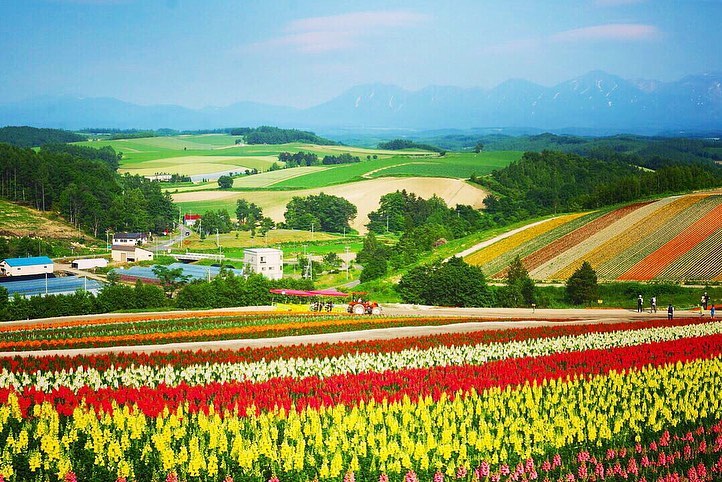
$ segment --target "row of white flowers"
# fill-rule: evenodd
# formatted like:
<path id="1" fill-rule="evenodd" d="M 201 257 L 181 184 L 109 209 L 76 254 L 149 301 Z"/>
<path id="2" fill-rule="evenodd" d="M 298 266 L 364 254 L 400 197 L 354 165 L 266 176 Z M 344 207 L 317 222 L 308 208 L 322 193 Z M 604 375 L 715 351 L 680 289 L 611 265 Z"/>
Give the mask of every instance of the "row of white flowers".
<path id="1" fill-rule="evenodd" d="M 289 377 L 300 378 L 311 376 L 326 377 L 339 374 L 467 364 L 481 364 L 488 361 L 511 358 L 539 356 L 557 353 L 612 348 L 722 333 L 722 321 L 697 325 L 642 329 L 536 339 L 498 343 L 443 347 L 436 347 L 429 349 L 411 349 L 390 353 L 351 353 L 339 357 L 323 358 L 295 358 L 253 362 L 225 363 L 209 363 L 184 366 L 132 366 L 125 368 L 112 367 L 104 371 L 83 367 L 68 371 L 11 373 L 4 368 L 0 373 L 0 388 L 14 387 L 18 389 L 34 385 L 38 390 L 49 391 L 64 386 L 76 391 L 85 385 L 97 390 L 106 387 L 154 387 L 162 383 L 173 386 L 184 382 L 191 385 L 201 385 L 213 382 L 224 382 L 248 380 L 258 382 L 277 377 Z"/>

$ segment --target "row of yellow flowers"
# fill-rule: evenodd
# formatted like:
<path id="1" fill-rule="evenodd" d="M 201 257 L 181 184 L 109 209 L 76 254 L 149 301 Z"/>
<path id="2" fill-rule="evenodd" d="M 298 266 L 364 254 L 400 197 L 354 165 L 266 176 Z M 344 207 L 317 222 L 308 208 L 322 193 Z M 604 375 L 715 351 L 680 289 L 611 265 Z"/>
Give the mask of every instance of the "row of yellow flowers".
<path id="1" fill-rule="evenodd" d="M 566 448 L 601 445 L 607 443 L 632 443 L 668 427 L 721 418 L 720 393 L 722 386 L 722 361 L 718 358 L 591 377 L 527 384 L 521 387 L 442 395 L 437 401 L 427 396 L 393 403 L 371 401 L 350 407 L 341 405 L 326 408 L 241 414 L 190 412 L 184 406 L 153 419 L 128 406 L 118 408 L 111 414 L 98 414 L 86 408 L 77 408 L 71 417 L 61 417 L 50 403 L 33 406 L 32 415 L 24 419 L 14 394 L 0 409 L 0 475 L 6 480 L 61 480 L 71 471 L 81 480 L 164 480 L 167 473 L 177 473 L 182 479 L 219 481 L 229 474 L 238 480 L 265 481 L 276 475 L 282 481 L 339 480 L 350 471 L 365 480 L 377 480 L 382 473 L 399 481 L 409 469 L 422 474 L 446 473 L 450 478 L 461 468 L 471 469 L 486 461 L 493 469 L 534 456 L 551 455 Z"/>

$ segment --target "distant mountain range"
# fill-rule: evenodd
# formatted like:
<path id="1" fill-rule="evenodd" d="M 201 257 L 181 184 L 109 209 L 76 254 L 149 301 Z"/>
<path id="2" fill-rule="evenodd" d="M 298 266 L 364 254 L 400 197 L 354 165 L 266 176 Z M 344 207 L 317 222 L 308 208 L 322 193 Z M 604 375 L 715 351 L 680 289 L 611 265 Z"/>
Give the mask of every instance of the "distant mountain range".
<path id="1" fill-rule="evenodd" d="M 722 132 L 722 72 L 688 76 L 678 81 L 628 80 L 600 71 L 594 71 L 549 88 L 523 80 L 509 80 L 491 89 L 431 86 L 418 91 L 409 91 L 393 85 L 375 84 L 357 86 L 326 102 L 306 109 L 242 102 L 223 107 L 210 107 L 196 110 L 174 105 L 141 106 L 110 98 L 41 97 L 14 103 L 0 104 L 0 125 L 24 125 L 70 129 L 99 127 L 153 129 L 159 128 L 190 129 L 270 125 L 323 131 L 329 129 L 404 129 L 424 130 L 449 128 L 460 129 L 491 127 L 538 129 L 550 131 L 656 134 L 662 132 Z"/>

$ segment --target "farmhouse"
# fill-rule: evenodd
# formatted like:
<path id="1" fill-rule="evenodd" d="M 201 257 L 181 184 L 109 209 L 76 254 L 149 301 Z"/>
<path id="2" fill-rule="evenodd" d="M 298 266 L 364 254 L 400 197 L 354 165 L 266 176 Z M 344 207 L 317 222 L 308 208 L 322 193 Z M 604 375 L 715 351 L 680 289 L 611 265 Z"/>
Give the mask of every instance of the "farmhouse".
<path id="1" fill-rule="evenodd" d="M 274 280 L 281 279 L 283 275 L 283 253 L 281 250 L 272 248 L 255 248 L 244 250 L 244 265 L 246 268 L 246 272 L 259 273 L 268 278 Z"/>
<path id="2" fill-rule="evenodd" d="M 143 233 L 115 233 L 113 236 L 113 245 L 123 245 L 127 246 L 142 245 L 147 243 L 148 239 L 147 234 Z"/>
<path id="3" fill-rule="evenodd" d="M 111 253 L 113 261 L 122 262 L 120 263 L 150 260 L 154 258 L 153 252 L 136 246 L 120 245 L 114 245 L 112 248 Z"/>
<path id="4" fill-rule="evenodd" d="M 77 259 L 71 262 L 71 267 L 75 269 L 85 270 L 100 267 L 108 267 L 108 260 L 104 258 L 85 258 L 83 259 Z"/>
<path id="5" fill-rule="evenodd" d="M 46 256 L 40 256 L 38 257 L 16 258 L 9 258 L 0 262 L 0 273 L 4 276 L 27 276 L 43 274 L 52 274 L 54 270 L 54 265 L 52 260 Z"/>
<path id="6" fill-rule="evenodd" d="M 189 213 L 184 215 L 184 224 L 187 226 L 193 226 L 201 219 L 201 215 L 199 214 L 191 214 Z"/>

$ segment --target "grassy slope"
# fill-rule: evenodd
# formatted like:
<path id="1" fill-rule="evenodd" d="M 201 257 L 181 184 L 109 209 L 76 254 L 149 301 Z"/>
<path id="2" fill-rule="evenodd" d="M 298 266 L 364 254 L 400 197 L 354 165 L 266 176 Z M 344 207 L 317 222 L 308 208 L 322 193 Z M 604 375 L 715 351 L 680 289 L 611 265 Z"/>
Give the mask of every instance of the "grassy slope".
<path id="1" fill-rule="evenodd" d="M 31 208 L 12 203 L 8 201 L 0 199 L 0 235 L 20 237 L 21 236 L 37 236 L 46 239 L 74 239 L 78 237 L 78 231 L 60 218 L 54 218 L 51 214 L 41 212 Z"/>

